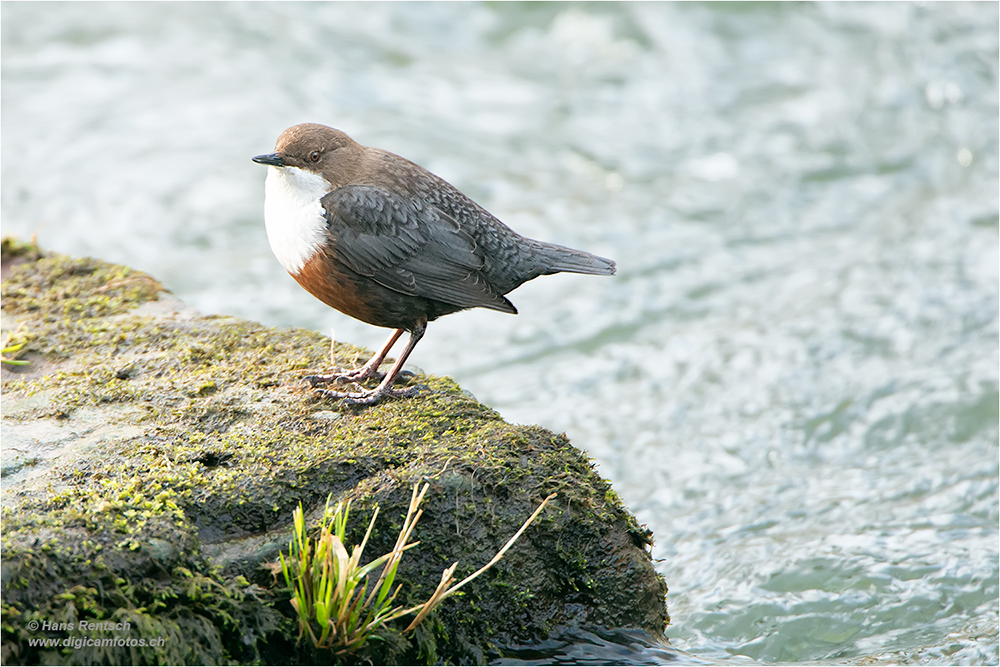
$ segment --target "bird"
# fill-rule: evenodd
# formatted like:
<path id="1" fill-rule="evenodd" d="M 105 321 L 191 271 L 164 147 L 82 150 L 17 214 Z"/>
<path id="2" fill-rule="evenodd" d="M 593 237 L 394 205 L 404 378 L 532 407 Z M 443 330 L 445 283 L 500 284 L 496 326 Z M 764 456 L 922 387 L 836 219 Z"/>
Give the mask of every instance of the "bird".
<path id="1" fill-rule="evenodd" d="M 615 275 L 616 262 L 590 253 L 521 236 L 442 178 L 406 159 L 385 150 L 361 145 L 341 131 L 321 124 L 305 123 L 286 128 L 278 137 L 274 152 L 253 157 L 252 161 L 269 167 L 265 181 L 264 220 L 269 244 L 278 261 L 299 285 L 325 304 L 353 318 L 392 331 L 382 348 L 360 367 L 306 377 L 313 390 L 349 404 L 373 405 L 388 397 L 403 398 L 417 395 L 420 387 L 392 388 L 407 359 L 426 331 L 427 324 L 441 316 L 476 307 L 517 315 L 517 310 L 506 295 L 525 282 L 539 276 L 563 272 L 598 275 Z M 384 376 L 378 369 L 403 332 L 410 336 L 402 353 Z M 340 392 L 323 386 L 358 383 L 359 392 Z M 359 383 L 373 376 L 382 380 L 374 389 L 366 389 Z"/>

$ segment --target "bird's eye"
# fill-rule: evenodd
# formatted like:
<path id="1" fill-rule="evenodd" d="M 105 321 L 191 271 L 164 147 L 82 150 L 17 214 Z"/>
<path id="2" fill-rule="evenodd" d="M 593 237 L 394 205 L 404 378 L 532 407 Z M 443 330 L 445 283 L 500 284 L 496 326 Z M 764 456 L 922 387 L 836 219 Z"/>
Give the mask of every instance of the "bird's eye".
<path id="1" fill-rule="evenodd" d="M 320 157 L 320 152 L 318 151 L 313 151 L 310 155 L 309 157 L 312 162 L 318 162 Z"/>

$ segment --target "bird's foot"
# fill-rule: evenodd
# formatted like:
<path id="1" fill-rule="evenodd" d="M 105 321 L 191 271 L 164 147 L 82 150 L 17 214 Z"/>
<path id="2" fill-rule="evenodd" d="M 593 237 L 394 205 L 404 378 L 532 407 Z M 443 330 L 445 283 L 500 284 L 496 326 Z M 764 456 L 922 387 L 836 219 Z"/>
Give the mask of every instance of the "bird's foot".
<path id="1" fill-rule="evenodd" d="M 380 382 L 384 379 L 385 374 L 377 370 L 368 370 L 363 367 L 358 369 L 350 370 L 337 369 L 333 372 L 328 374 L 319 374 L 306 376 L 304 379 L 309 382 L 312 387 L 316 387 L 323 384 L 335 384 L 340 385 L 352 383 L 359 383 L 369 378 L 373 378 Z M 409 371 L 401 371 L 397 377 L 411 377 L 415 374 Z"/>
<path id="2" fill-rule="evenodd" d="M 378 371 L 377 368 L 370 368 L 365 366 L 355 369 L 334 369 L 334 372 L 327 374 L 319 374 L 307 376 L 304 379 L 309 382 L 311 386 L 315 387 L 322 384 L 347 384 L 355 382 L 361 382 L 369 378 L 376 378 L 379 382 L 384 378 L 384 374 Z"/>
<path id="3" fill-rule="evenodd" d="M 386 397 L 399 398 L 409 398 L 417 395 L 422 387 L 414 386 L 397 389 L 381 385 L 375 389 L 356 392 L 342 392 L 318 388 L 314 390 L 317 394 L 325 398 L 340 399 L 343 405 L 374 405 Z"/>
<path id="4" fill-rule="evenodd" d="M 342 371 L 338 370 L 328 374 L 319 374 L 306 376 L 304 379 L 309 382 L 312 387 L 316 387 L 325 384 L 333 384 L 340 385 L 361 382 L 369 378 L 374 378 L 380 382 L 384 377 L 384 374 L 378 371 L 366 372 L 362 369 L 348 370 Z"/>

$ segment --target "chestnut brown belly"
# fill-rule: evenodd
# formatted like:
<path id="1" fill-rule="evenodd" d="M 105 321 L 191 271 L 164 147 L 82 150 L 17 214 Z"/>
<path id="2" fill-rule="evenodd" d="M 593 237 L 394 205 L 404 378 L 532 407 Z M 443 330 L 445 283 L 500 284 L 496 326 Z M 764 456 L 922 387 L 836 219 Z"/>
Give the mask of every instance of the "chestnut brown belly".
<path id="1" fill-rule="evenodd" d="M 405 294 L 388 288 L 363 275 L 358 274 L 325 253 L 317 252 L 303 267 L 298 274 L 291 275 L 303 288 L 324 303 L 349 316 L 375 326 L 411 331 L 415 328 L 442 315 L 463 310 L 460 307 L 434 300 Z"/>

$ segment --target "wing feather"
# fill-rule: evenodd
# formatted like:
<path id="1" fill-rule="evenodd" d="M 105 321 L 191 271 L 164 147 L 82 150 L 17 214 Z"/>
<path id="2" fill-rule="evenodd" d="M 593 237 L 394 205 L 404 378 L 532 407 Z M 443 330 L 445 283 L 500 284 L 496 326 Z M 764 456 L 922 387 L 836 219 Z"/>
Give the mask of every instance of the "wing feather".
<path id="1" fill-rule="evenodd" d="M 517 312 L 508 300 L 492 288 L 481 273 L 484 262 L 482 252 L 475 240 L 450 216 L 439 209 L 368 184 L 340 187 L 322 198 L 334 256 L 351 270 L 403 294 L 437 300 L 464 308 L 480 306 L 508 312 Z"/>

